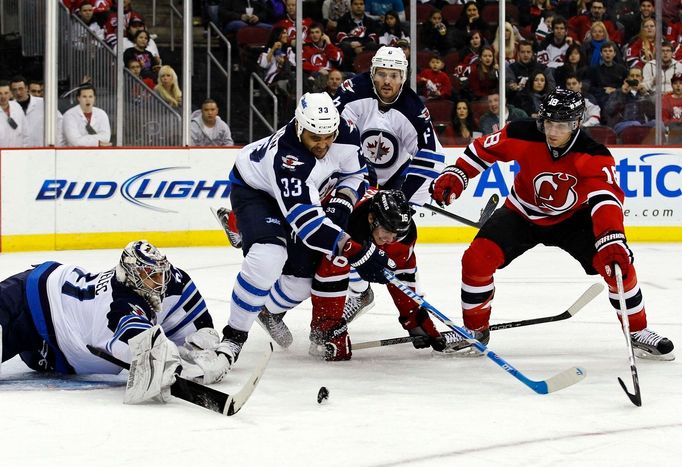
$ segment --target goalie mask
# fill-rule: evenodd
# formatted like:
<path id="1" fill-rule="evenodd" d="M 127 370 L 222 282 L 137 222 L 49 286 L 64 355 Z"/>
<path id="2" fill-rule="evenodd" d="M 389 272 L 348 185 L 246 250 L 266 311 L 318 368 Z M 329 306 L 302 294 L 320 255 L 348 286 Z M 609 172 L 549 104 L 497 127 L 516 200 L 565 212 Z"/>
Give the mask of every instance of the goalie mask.
<path id="1" fill-rule="evenodd" d="M 157 314 L 161 311 L 161 303 L 165 295 L 167 285 L 170 278 L 170 264 L 164 255 L 154 246 L 145 240 L 130 242 L 123 251 L 119 263 L 116 267 L 116 279 L 130 287 L 138 294 L 147 300 Z"/>
<path id="2" fill-rule="evenodd" d="M 396 234 L 398 240 L 402 239 L 408 234 L 411 223 L 412 212 L 403 192 L 398 190 L 383 190 L 376 193 L 372 199 L 370 207 L 370 211 L 373 215 L 374 219 L 371 225 L 372 230 L 379 226 L 387 230 Z"/>

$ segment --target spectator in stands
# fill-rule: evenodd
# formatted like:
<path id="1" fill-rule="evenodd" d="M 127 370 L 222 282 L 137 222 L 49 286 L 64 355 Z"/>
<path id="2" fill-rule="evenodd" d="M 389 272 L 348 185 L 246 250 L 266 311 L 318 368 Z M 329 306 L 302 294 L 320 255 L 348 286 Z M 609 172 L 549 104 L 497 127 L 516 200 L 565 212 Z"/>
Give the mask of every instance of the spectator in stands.
<path id="1" fill-rule="evenodd" d="M 286 14 L 284 18 L 273 24 L 273 28 L 278 28 L 280 27 L 286 30 L 289 37 L 289 44 L 294 48 L 296 44 L 296 0 L 286 0 Z M 302 18 L 302 39 L 304 43 L 306 42 L 309 28 L 313 24 L 313 19 L 306 17 Z"/>
<path id="2" fill-rule="evenodd" d="M 589 89 L 596 99 L 599 106 L 604 110 L 609 96 L 620 87 L 628 72 L 624 65 L 615 62 L 616 52 L 617 46 L 612 41 L 608 41 L 601 47 L 601 63 L 595 66 L 591 66 L 587 71 L 584 79 L 589 82 Z"/>
<path id="3" fill-rule="evenodd" d="M 669 42 L 664 40 L 661 46 L 661 70 L 663 75 L 662 88 L 662 93 L 668 93 L 672 92 L 672 85 L 671 80 L 674 75 L 682 73 L 682 63 L 673 59 L 673 51 L 672 46 Z M 642 68 L 644 88 L 650 93 L 653 93 L 656 89 L 656 60 L 651 60 Z"/>
<path id="4" fill-rule="evenodd" d="M 493 47 L 487 46 L 482 49 L 479 61 L 476 62 L 469 66 L 469 71 L 464 71 L 465 80 L 463 83 L 462 94 L 471 100 L 475 100 L 484 99 L 492 93 L 497 91 L 499 84 L 498 73 L 498 67 L 495 57 Z"/>
<path id="5" fill-rule="evenodd" d="M 418 42 L 420 48 L 428 51 L 435 52 L 444 55 L 448 53 L 453 47 L 453 43 L 449 28 L 447 23 L 444 19 L 440 10 L 434 9 L 431 13 L 428 21 L 422 24 L 421 31 Z"/>
<path id="6" fill-rule="evenodd" d="M 565 88 L 582 94 L 585 100 L 585 110 L 581 126 L 584 127 L 599 125 L 601 121 L 601 108 L 595 103 L 595 99 L 589 94 L 583 92 L 581 79 L 575 75 L 569 75 L 563 84 Z"/>
<path id="7" fill-rule="evenodd" d="M 264 80 L 278 98 L 278 114 L 282 120 L 288 120 L 291 114 L 295 101 L 295 68 L 296 64 L 295 53 L 293 49 L 288 43 L 289 38 L 286 30 L 279 28 L 273 28 L 265 51 L 261 53 L 258 59 L 258 65 L 264 70 Z"/>
<path id="8" fill-rule="evenodd" d="M 303 70 L 306 77 L 306 83 L 310 83 L 306 92 L 313 88 L 318 89 L 324 87 L 326 82 L 328 73 L 333 69 L 341 66 L 343 57 L 342 51 L 334 45 L 328 35 L 323 32 L 323 26 L 319 23 L 314 23 L 309 27 L 308 40 L 303 44 L 302 61 Z"/>
<path id="9" fill-rule="evenodd" d="M 565 63 L 554 70 L 554 78 L 556 85 L 562 85 L 570 75 L 576 75 L 581 79 L 581 82 L 589 69 L 586 65 L 586 61 L 580 44 L 574 43 L 567 48 L 565 56 Z"/>
<path id="10" fill-rule="evenodd" d="M 155 85 L 154 80 L 150 78 L 146 78 L 141 75 L 142 67 L 141 63 L 135 58 L 130 58 L 126 63 L 126 68 L 130 70 L 131 74 L 139 79 L 150 89 L 154 89 Z"/>
<path id="11" fill-rule="evenodd" d="M 478 60 L 483 47 L 487 45 L 487 43 L 482 35 L 479 31 L 472 31 L 467 38 L 467 45 L 458 51 L 459 59 L 458 71 L 454 75 L 461 76 L 462 74 L 462 70 Z"/>
<path id="12" fill-rule="evenodd" d="M 646 63 L 654 59 L 655 53 L 656 27 L 656 21 L 652 18 L 647 18 L 641 24 L 640 34 L 634 38 L 625 48 L 625 61 L 628 68 L 638 67 L 642 69 Z"/>
<path id="13" fill-rule="evenodd" d="M 519 11 L 519 22 L 522 27 L 530 27 L 531 32 L 534 32 L 543 21 L 543 15 L 547 12 L 552 11 L 554 7 L 551 0 L 530 0 L 532 1 L 518 2 L 517 4 Z"/>
<path id="14" fill-rule="evenodd" d="M 28 82 L 23 76 L 14 76 L 10 81 L 10 89 L 15 100 L 20 106 L 25 116 L 25 128 L 23 138 L 24 147 L 40 147 L 45 146 L 44 133 L 44 103 L 43 98 L 34 96 L 29 93 Z M 62 136 L 62 114 L 58 112 L 57 125 L 57 146 L 62 146 L 64 143 Z"/>
<path id="15" fill-rule="evenodd" d="M 177 75 L 173 68 L 167 65 L 165 65 L 160 67 L 158 74 L 158 83 L 154 89 L 155 92 L 168 104 L 175 109 L 179 109 L 182 104 L 182 93 L 179 86 Z"/>
<path id="16" fill-rule="evenodd" d="M 191 132 L 192 146 L 231 146 L 234 144 L 229 127 L 218 115 L 219 109 L 215 100 L 211 99 L 206 99 L 202 104 L 200 112 L 194 112 L 191 122 Z"/>
<path id="17" fill-rule="evenodd" d="M 409 37 L 403 29 L 398 14 L 394 11 L 388 11 L 384 16 L 383 22 L 377 34 L 379 45 L 396 46 L 397 41 L 404 39 L 408 39 Z"/>
<path id="18" fill-rule="evenodd" d="M 542 21 L 538 24 L 536 28 L 532 29 L 533 36 L 536 44 L 540 44 L 544 41 L 546 37 L 552 33 L 553 22 L 555 17 L 557 15 L 554 11 L 550 10 L 544 10 L 542 14 Z"/>
<path id="19" fill-rule="evenodd" d="M 489 108 L 480 118 L 479 126 L 482 134 L 485 135 L 498 131 L 505 125 L 499 125 L 499 115 L 500 111 L 499 104 L 499 94 L 495 93 L 490 95 L 487 97 Z M 528 115 L 522 110 L 510 105 L 506 105 L 505 113 L 506 117 L 504 120 L 505 124 L 511 121 L 528 118 Z"/>
<path id="20" fill-rule="evenodd" d="M 675 19 L 667 23 L 665 38 L 672 43 L 678 44 L 682 43 L 682 2 L 680 2 L 677 7 L 677 15 Z M 679 60 L 680 57 L 675 57 Z"/>
<path id="21" fill-rule="evenodd" d="M 591 26 L 590 31 L 581 45 L 582 53 L 586 58 L 588 66 L 597 66 L 601 61 L 601 49 L 609 40 L 608 33 L 602 21 L 595 21 Z M 622 62 L 619 49 L 616 47 L 616 54 L 614 61 L 618 63 Z"/>
<path id="22" fill-rule="evenodd" d="M 634 12 L 623 16 L 619 21 L 623 27 L 623 42 L 627 44 L 635 38 L 635 36 L 639 34 L 641 28 L 641 24 L 648 19 L 655 19 L 655 13 L 654 2 L 651 0 L 640 0 L 638 9 Z"/>
<path id="23" fill-rule="evenodd" d="M 572 17 L 568 22 L 569 35 L 577 42 L 583 42 L 593 22 L 598 21 L 603 22 L 608 33 L 609 38 L 617 44 L 622 44 L 622 38 L 615 23 L 606 15 L 606 5 L 605 0 L 593 0 L 589 5 L 589 14 Z"/>
<path id="24" fill-rule="evenodd" d="M 40 97 L 44 97 L 44 82 L 35 80 L 31 80 L 30 79 L 28 89 L 29 87 L 29 92 L 31 96 Z"/>
<path id="25" fill-rule="evenodd" d="M 110 123 L 106 112 L 101 109 L 94 106 L 96 98 L 95 89 L 90 85 L 83 85 L 78 90 L 76 96 L 77 96 L 78 104 L 67 111 L 64 115 L 63 126 L 65 141 L 67 146 L 110 146 L 111 130 Z"/>
<path id="26" fill-rule="evenodd" d="M 455 24 L 455 31 L 463 38 L 465 37 L 473 31 L 479 31 L 488 40 L 490 40 L 488 26 L 480 16 L 479 8 L 475 1 L 468 1 L 464 6 L 464 10 Z"/>
<path id="27" fill-rule="evenodd" d="M 139 18 L 133 18 L 129 23 L 123 41 L 123 51 L 135 46 L 135 37 L 138 31 L 142 30 L 146 30 L 145 23 Z M 158 48 L 150 33 L 146 49 L 155 57 L 160 57 L 159 54 Z"/>
<path id="28" fill-rule="evenodd" d="M 400 21 L 406 21 L 405 8 L 402 0 L 368 0 L 366 3 L 366 14 L 373 19 L 379 22 L 383 22 L 385 14 L 390 11 L 393 11 L 397 13 Z"/>
<path id="29" fill-rule="evenodd" d="M 563 65 L 566 60 L 566 53 L 573 40 L 567 33 L 567 24 L 565 19 L 559 16 L 555 16 L 552 25 L 552 33 L 547 36 L 539 46 L 537 57 L 538 62 L 543 64 L 552 69 L 556 69 Z"/>
<path id="30" fill-rule="evenodd" d="M 506 65 L 506 86 L 508 99 L 513 99 L 517 92 L 523 89 L 526 85 L 530 85 L 529 78 L 534 71 L 539 70 L 543 72 L 549 88 L 553 89 L 555 86 L 551 70 L 544 65 L 537 62 L 533 52 L 533 46 L 531 42 L 522 40 L 519 44 L 519 48 L 517 60 L 513 63 Z"/>
<path id="31" fill-rule="evenodd" d="M 322 7 L 322 17 L 326 24 L 325 25 L 327 32 L 336 31 L 339 19 L 346 14 L 350 12 L 350 0 L 324 0 Z"/>
<path id="32" fill-rule="evenodd" d="M 235 33 L 240 29 L 247 26 L 253 26 L 266 29 L 272 29 L 271 25 L 264 22 L 267 17 L 267 8 L 264 0 L 222 0 L 219 9 L 219 16 L 223 31 L 229 33 Z"/>
<path id="33" fill-rule="evenodd" d="M 104 40 L 111 48 L 115 48 L 117 43 L 117 33 L 118 17 L 116 3 L 113 2 L 111 11 L 104 24 L 105 37 Z M 123 25 L 126 30 L 129 24 L 132 19 L 137 19 L 144 20 L 141 14 L 133 10 L 132 4 L 132 0 L 124 0 L 124 20 Z"/>
<path id="34" fill-rule="evenodd" d="M 377 33 L 379 29 L 377 22 L 365 14 L 365 5 L 364 0 L 351 0 L 351 11 L 339 19 L 337 26 L 337 45 L 342 49 L 344 57 L 344 69 L 349 71 L 352 70 L 352 63 L 356 55 L 365 50 L 376 50 L 379 46 L 377 42 Z"/>
<path id="35" fill-rule="evenodd" d="M 470 102 L 464 99 L 459 99 L 453 108 L 452 122 L 452 126 L 455 136 L 460 138 L 471 139 L 481 134 L 476 126 Z"/>
<path id="36" fill-rule="evenodd" d="M 3 113 L 0 113 L 0 147 L 9 148 L 20 148 L 26 146 L 25 141 L 28 130 L 26 126 L 25 116 L 21 106 L 11 98 L 10 82 L 6 81 L 0 81 L 0 109 Z"/>
<path id="37" fill-rule="evenodd" d="M 612 0 L 607 3 L 607 13 L 611 19 L 624 26 L 627 17 L 633 14 L 637 14 L 640 10 L 640 3 L 645 0 Z M 629 40 L 624 32 L 623 38 L 625 43 Z"/>
<path id="38" fill-rule="evenodd" d="M 135 59 L 140 63 L 142 67 L 140 75 L 144 78 L 148 78 L 155 80 L 158 73 L 161 67 L 160 57 L 154 57 L 150 51 L 146 49 L 149 39 L 149 34 L 146 30 L 142 29 L 137 31 L 134 37 L 135 46 L 126 50 L 123 55 L 124 63 L 128 63 L 130 60 Z"/>
<path id="39" fill-rule="evenodd" d="M 338 89 L 341 85 L 343 81 L 344 77 L 342 73 L 338 70 L 331 70 L 327 76 L 327 80 L 326 85 L 323 91 L 328 93 L 332 98 L 336 95 Z"/>
<path id="40" fill-rule="evenodd" d="M 626 78 L 622 83 L 619 89 L 611 93 L 606 104 L 605 113 L 607 121 L 607 125 L 613 128 L 618 135 L 626 128 L 632 126 L 654 126 L 655 120 L 655 115 L 653 103 L 648 92 L 644 88 L 643 79 L 641 70 L 637 68 L 631 68 Z"/>
<path id="41" fill-rule="evenodd" d="M 448 75 L 443 70 L 445 66 L 444 62 L 439 55 L 433 55 L 429 62 L 429 67 L 421 71 L 417 76 L 417 83 L 419 94 L 423 100 L 430 100 L 449 99 L 452 95 L 452 84 Z"/>
<path id="42" fill-rule="evenodd" d="M 518 51 L 518 41 L 522 37 L 511 23 L 505 21 L 505 64 L 515 62 Z M 499 47 L 499 28 L 495 34 L 495 38 L 492 44 L 492 46 L 497 57 Z"/>
<path id="43" fill-rule="evenodd" d="M 518 92 L 512 101 L 514 106 L 524 111 L 529 116 L 532 118 L 537 118 L 540 104 L 541 104 L 545 96 L 550 90 L 547 86 L 545 76 L 541 70 L 535 70 L 529 77 L 528 84 L 523 89 Z"/>
<path id="44" fill-rule="evenodd" d="M 675 74 L 672 78 L 672 92 L 663 96 L 662 101 L 662 116 L 664 124 L 670 129 L 671 127 L 682 128 L 682 74 Z M 679 144 L 681 141 L 675 141 L 675 144 Z"/>
<path id="45" fill-rule="evenodd" d="M 94 16 L 95 11 L 94 7 L 90 1 L 83 1 L 75 13 L 78 17 L 93 33 L 99 40 L 104 40 L 104 30 L 96 20 Z"/>

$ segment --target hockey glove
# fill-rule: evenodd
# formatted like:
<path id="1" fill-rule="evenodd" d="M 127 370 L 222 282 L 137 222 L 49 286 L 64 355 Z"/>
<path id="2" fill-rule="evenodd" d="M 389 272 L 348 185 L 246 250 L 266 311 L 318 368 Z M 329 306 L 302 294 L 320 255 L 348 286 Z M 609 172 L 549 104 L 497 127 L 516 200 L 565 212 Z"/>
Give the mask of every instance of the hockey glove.
<path id="1" fill-rule="evenodd" d="M 413 346 L 418 349 L 432 347 L 436 350 L 442 351 L 444 347 L 444 342 L 429 316 L 428 311 L 421 307 L 399 317 L 399 321 L 405 330 L 407 330 L 410 336 L 417 338 L 412 341 Z"/>
<path id="2" fill-rule="evenodd" d="M 198 375 L 196 367 L 192 369 L 188 364 L 183 370 L 182 376 L 186 377 L 205 384 L 212 384 L 221 381 L 224 376 L 230 368 L 229 362 L 226 356 L 215 352 L 221 342 L 218 332 L 212 328 L 203 328 L 185 338 L 185 344 L 179 348 L 180 355 L 184 361 L 199 367 Z"/>
<path id="3" fill-rule="evenodd" d="M 343 249 L 343 254 L 357 271 L 361 278 L 367 281 L 385 284 L 389 282 L 382 273 L 385 268 L 393 270 L 396 266 L 394 261 L 390 259 L 386 253 L 371 242 L 366 242 L 362 245 L 349 238 Z"/>
<path id="4" fill-rule="evenodd" d="M 443 171 L 431 184 L 429 189 L 432 199 L 441 206 L 448 205 L 459 197 L 468 184 L 468 177 L 463 170 L 456 166 L 448 166 Z"/>
<path id="5" fill-rule="evenodd" d="M 604 273 L 609 277 L 613 277 L 615 273 L 614 264 L 619 264 L 624 278 L 626 278 L 633 260 L 633 255 L 626 242 L 625 233 L 614 231 L 606 233 L 596 240 L 595 245 L 597 252 L 595 262 L 599 272 Z"/>
<path id="6" fill-rule="evenodd" d="M 325 214 L 332 222 L 343 230 L 346 230 L 351 213 L 353 209 L 353 205 L 349 197 L 342 193 L 336 193 L 329 201 L 325 209 Z"/>

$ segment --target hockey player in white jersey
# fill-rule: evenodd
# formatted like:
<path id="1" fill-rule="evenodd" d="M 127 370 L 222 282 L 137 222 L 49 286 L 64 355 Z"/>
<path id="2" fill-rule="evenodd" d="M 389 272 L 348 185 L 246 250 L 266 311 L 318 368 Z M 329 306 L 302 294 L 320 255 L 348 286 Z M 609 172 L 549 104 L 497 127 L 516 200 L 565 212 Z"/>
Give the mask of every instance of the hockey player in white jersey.
<path id="1" fill-rule="evenodd" d="M 245 257 L 233 288 L 228 325 L 223 329 L 223 341 L 217 352 L 224 352 L 231 364 L 236 361 L 253 323 L 264 308 L 280 321 L 283 313 L 309 297 L 313 276 L 322 255 L 347 258 L 364 278 L 371 281 L 385 282 L 382 271 L 391 264 L 386 254 L 370 243 L 362 245 L 352 240 L 340 225 L 344 225 L 365 187 L 366 167 L 360 152 L 359 135 L 356 129 L 342 120 L 330 97 L 325 93 L 313 94 L 307 93 L 300 100 L 293 120 L 273 135 L 246 146 L 239 154 L 230 176 L 233 186 L 230 199 L 242 240 L 242 249 Z M 332 197 L 323 209 L 322 202 L 328 195 Z"/>
<path id="2" fill-rule="evenodd" d="M 178 366 L 206 368 L 202 381 L 206 384 L 219 381 L 224 374 L 223 367 L 216 364 L 218 355 L 213 351 L 220 341 L 203 298 L 187 273 L 171 265 L 160 251 L 145 240 L 127 244 L 116 267 L 104 272 L 91 273 L 77 266 L 48 261 L 0 282 L 0 324 L 2 328 L 2 361 L 7 360 L 19 354 L 26 364 L 34 370 L 68 374 L 119 373 L 121 368 L 92 354 L 86 345 L 103 349 L 124 362 L 139 363 L 151 354 L 158 359 L 160 367 L 153 369 L 138 365 L 138 372 L 158 370 L 160 394 L 148 394 L 145 388 L 127 388 L 126 402 L 139 402 L 157 397 L 166 400 Z M 163 332 L 152 345 L 150 337 L 160 327 Z M 130 351 L 134 341 L 136 351 Z M 181 362 L 180 351 L 185 360 Z"/>
<path id="3" fill-rule="evenodd" d="M 372 59 L 370 72 L 357 75 L 343 83 L 334 99 L 343 119 L 357 126 L 360 132 L 363 152 L 370 172 L 370 185 L 385 189 L 402 190 L 411 205 L 422 205 L 430 202 L 428 187 L 444 167 L 443 149 L 435 134 L 428 110 L 415 92 L 406 86 L 408 62 L 401 48 L 384 46 L 378 50 Z M 373 293 L 369 285 L 355 274 L 351 274 L 351 292 L 346 303 L 345 315 L 349 322 L 361 313 L 373 306 Z M 413 270 L 400 271 L 399 278 L 412 286 L 416 287 L 416 265 Z M 406 257 L 413 254 L 413 249 L 406 245 L 402 255 Z"/>

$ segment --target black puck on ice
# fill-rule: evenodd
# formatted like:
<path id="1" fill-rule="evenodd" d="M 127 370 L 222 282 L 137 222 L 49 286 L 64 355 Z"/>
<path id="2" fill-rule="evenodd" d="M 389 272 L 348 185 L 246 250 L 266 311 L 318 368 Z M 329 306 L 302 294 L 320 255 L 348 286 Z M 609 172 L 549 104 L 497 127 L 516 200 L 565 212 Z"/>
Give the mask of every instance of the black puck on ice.
<path id="1" fill-rule="evenodd" d="M 322 404 L 322 402 L 328 400 L 329 396 L 329 392 L 327 388 L 323 386 L 321 386 L 318 392 L 317 399 L 318 404 Z"/>

